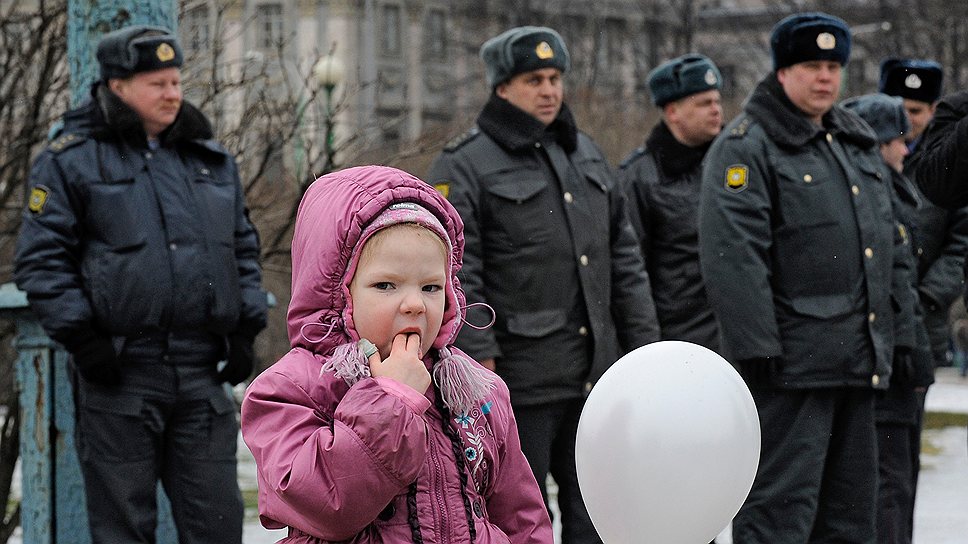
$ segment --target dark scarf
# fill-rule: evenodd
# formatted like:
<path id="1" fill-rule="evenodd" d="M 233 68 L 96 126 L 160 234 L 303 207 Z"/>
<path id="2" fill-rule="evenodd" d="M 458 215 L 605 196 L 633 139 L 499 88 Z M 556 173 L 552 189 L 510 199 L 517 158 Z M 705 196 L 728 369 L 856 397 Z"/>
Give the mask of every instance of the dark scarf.
<path id="1" fill-rule="evenodd" d="M 102 83 L 96 83 L 92 91 L 92 95 L 98 107 L 92 108 L 90 113 L 94 116 L 91 134 L 95 139 L 102 140 L 115 139 L 147 147 L 147 138 L 142 121 L 135 111 L 126 104 Z M 168 147 L 198 140 L 207 140 L 213 137 L 211 126 L 204 114 L 185 100 L 183 101 L 179 112 L 174 122 L 158 136 L 162 146 Z"/>
<path id="2" fill-rule="evenodd" d="M 656 162 L 666 176 L 672 178 L 692 171 L 701 163 L 713 140 L 696 147 L 690 147 L 678 141 L 671 132 L 664 121 L 660 121 L 652 130 L 646 142 L 646 149 L 654 155 Z"/>
<path id="3" fill-rule="evenodd" d="M 804 145 L 819 133 L 827 131 L 853 143 L 862 148 L 869 148 L 878 143 L 872 130 L 856 115 L 836 104 L 822 117 L 823 129 L 810 122 L 806 115 L 790 101 L 778 80 L 775 73 L 771 73 L 758 83 L 744 106 L 744 111 L 760 124 L 771 140 L 784 147 L 798 147 Z"/>
<path id="4" fill-rule="evenodd" d="M 570 154 L 577 148 L 577 129 L 575 121 L 567 105 L 563 104 L 557 117 L 547 127 L 536 118 L 493 93 L 477 118 L 477 124 L 483 132 L 491 137 L 501 146 L 514 151 L 519 151 L 531 147 L 549 133 L 565 151 Z"/>

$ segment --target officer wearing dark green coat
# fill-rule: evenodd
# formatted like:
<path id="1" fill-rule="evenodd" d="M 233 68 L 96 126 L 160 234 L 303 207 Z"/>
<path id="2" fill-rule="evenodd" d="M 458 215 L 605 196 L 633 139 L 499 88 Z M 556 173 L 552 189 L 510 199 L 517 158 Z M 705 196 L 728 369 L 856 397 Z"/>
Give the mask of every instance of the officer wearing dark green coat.
<path id="1" fill-rule="evenodd" d="M 249 219 L 234 157 L 215 141 L 205 115 L 182 99 L 180 72 L 183 57 L 177 39 L 164 28 L 130 26 L 105 35 L 96 48 L 102 79 L 93 85 L 90 100 L 64 116 L 63 131 L 34 162 L 28 185 L 29 195 L 17 244 L 15 276 L 46 332 L 69 351 L 78 374 L 75 384 L 79 454 L 86 490 L 92 542 L 154 542 L 157 484 L 160 479 L 170 500 L 180 542 L 241 543 L 243 505 L 236 474 L 237 410 L 223 383 L 239 384 L 253 371 L 253 339 L 266 324 L 266 297 L 261 285 L 258 236 Z"/>
<path id="2" fill-rule="evenodd" d="M 725 346 L 752 391 L 760 416 L 762 444 L 760 465 L 750 494 L 732 524 L 735 543 L 801 543 L 811 541 L 865 543 L 874 542 L 877 463 L 874 416 L 875 390 L 888 387 L 895 343 L 913 346 L 913 292 L 897 270 L 903 267 L 903 248 L 896 237 L 890 179 L 869 126 L 836 104 L 841 72 L 849 57 L 850 32 L 843 20 L 821 13 L 805 13 L 787 17 L 775 26 L 771 36 L 774 70 L 756 86 L 739 117 L 730 123 L 706 155 L 700 206 L 700 260 L 710 299 L 719 321 Z"/>
<path id="3" fill-rule="evenodd" d="M 889 389 L 876 400 L 876 417 L 878 444 L 879 474 L 877 513 L 878 542 L 890 544 L 909 544 L 913 537 L 913 519 L 920 447 L 920 429 L 923 392 L 934 380 L 934 363 L 920 307 L 916 307 L 916 346 L 911 350 L 896 348 Z M 909 153 L 904 139 L 911 126 L 901 98 L 878 93 L 852 98 L 843 102 L 843 106 L 857 114 L 869 124 L 877 136 L 882 156 L 889 167 L 895 194 L 895 215 L 899 234 L 906 249 L 907 271 L 912 288 L 916 289 L 918 284 L 917 266 L 919 241 L 923 235 L 919 220 L 918 210 L 924 203 L 914 183 L 902 174 L 904 159 Z"/>
<path id="4" fill-rule="evenodd" d="M 649 276 L 663 340 L 682 340 L 702 345 L 715 351 L 720 351 L 718 327 L 708 302 L 699 267 L 698 242 L 698 198 L 701 174 L 701 163 L 713 140 L 722 129 L 722 109 L 720 101 L 721 76 L 715 64 L 705 56 L 692 53 L 661 63 L 647 77 L 653 103 L 662 110 L 662 119 L 651 131 L 644 147 L 637 148 L 620 166 L 619 176 L 630 201 L 630 217 L 637 234 Z"/>
<path id="5" fill-rule="evenodd" d="M 469 306 L 466 318 L 471 325 L 487 325 L 492 316 L 479 302 L 494 308 L 494 327 L 485 330 L 465 327 L 455 343 L 473 357 L 496 369 L 509 386 L 524 452 L 542 490 L 549 470 L 559 487 L 563 543 L 599 542 L 580 496 L 575 467 L 575 435 L 584 398 L 602 374 L 624 353 L 659 338 L 648 280 L 628 217 L 625 197 L 597 146 L 579 130 L 563 101 L 562 73 L 569 67 L 569 56 L 558 33 L 543 27 L 517 27 L 487 41 L 480 49 L 492 94 L 471 132 L 447 147 L 431 167 L 427 180 L 438 187 L 459 211 L 465 224 L 465 252 L 461 280 Z"/>

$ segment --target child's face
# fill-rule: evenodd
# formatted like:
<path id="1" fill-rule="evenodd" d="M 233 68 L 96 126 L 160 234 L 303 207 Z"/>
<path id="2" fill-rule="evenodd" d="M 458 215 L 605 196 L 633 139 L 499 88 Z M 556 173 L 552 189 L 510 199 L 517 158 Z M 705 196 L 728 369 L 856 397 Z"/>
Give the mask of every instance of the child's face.
<path id="1" fill-rule="evenodd" d="M 388 357 L 395 335 L 417 333 L 420 337 L 421 352 L 425 354 L 432 347 L 441 326 L 446 300 L 444 289 L 446 282 L 446 249 L 442 241 L 432 232 L 414 224 L 402 224 L 387 228 L 377 233 L 365 243 L 350 288 L 353 306 L 353 319 L 358 334 L 374 343 L 378 347 L 382 360 Z"/>

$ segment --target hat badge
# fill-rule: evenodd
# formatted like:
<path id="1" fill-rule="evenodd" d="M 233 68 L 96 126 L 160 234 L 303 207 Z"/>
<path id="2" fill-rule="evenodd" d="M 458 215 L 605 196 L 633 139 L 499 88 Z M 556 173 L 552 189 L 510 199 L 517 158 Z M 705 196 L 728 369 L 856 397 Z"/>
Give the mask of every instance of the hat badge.
<path id="1" fill-rule="evenodd" d="M 830 50 L 836 48 L 836 39 L 833 34 L 827 32 L 823 32 L 818 35 L 816 41 L 818 47 L 822 50 Z"/>
<path id="2" fill-rule="evenodd" d="M 920 77 L 916 74 L 912 73 L 906 77 L 904 81 L 904 85 L 908 88 L 913 89 L 919 89 L 922 85 L 922 81 Z"/>
<path id="3" fill-rule="evenodd" d="M 156 55 L 160 62 L 167 62 L 175 58 L 175 52 L 171 45 L 167 43 L 162 43 L 157 47 L 156 51 Z"/>
<path id="4" fill-rule="evenodd" d="M 717 78 L 715 74 L 712 69 L 707 69 L 706 74 L 705 72 L 704 78 L 705 82 L 709 85 L 715 85 L 717 82 Z"/>
<path id="5" fill-rule="evenodd" d="M 550 45 L 545 41 L 541 41 L 536 47 L 535 52 L 538 58 L 544 60 L 550 59 L 554 57 L 554 52 Z"/>

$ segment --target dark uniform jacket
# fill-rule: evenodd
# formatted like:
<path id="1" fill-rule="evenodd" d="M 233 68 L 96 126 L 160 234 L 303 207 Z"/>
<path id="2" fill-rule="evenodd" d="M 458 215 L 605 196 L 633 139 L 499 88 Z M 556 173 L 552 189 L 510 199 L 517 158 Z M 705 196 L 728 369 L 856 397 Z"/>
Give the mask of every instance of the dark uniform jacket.
<path id="1" fill-rule="evenodd" d="M 719 352 L 718 327 L 708 301 L 700 272 L 698 246 L 698 215 L 701 162 L 711 143 L 697 147 L 686 146 L 676 140 L 664 122 L 660 122 L 651 132 L 644 147 L 638 148 L 620 165 L 619 178 L 630 200 L 630 218 L 638 237 L 649 278 L 663 340 L 683 340 L 702 345 Z"/>
<path id="2" fill-rule="evenodd" d="M 15 277 L 48 334 L 73 352 L 78 342 L 94 334 L 111 336 L 116 350 L 125 359 L 155 359 L 162 355 L 170 362 L 210 363 L 222 356 L 227 334 L 240 333 L 253 337 L 266 323 L 266 297 L 260 286 L 258 234 L 249 222 L 234 157 L 212 140 L 211 129 L 203 114 L 185 102 L 176 120 L 160 137 L 160 147 L 150 149 L 139 116 L 103 85 L 95 85 L 91 101 L 65 115 L 63 132 L 35 161 L 28 184 L 29 197 L 16 250 Z"/>
<path id="3" fill-rule="evenodd" d="M 918 155 L 910 166 L 913 177 L 926 197 L 937 205 L 948 209 L 968 206 L 968 155 L 964 151 L 968 146 L 968 91 L 959 91 L 943 98 L 938 104 L 932 121 L 927 130 L 919 147 Z"/>
<path id="4" fill-rule="evenodd" d="M 908 352 L 895 354 L 889 389 L 875 401 L 877 422 L 913 425 L 917 423 L 918 403 L 915 388 L 929 386 L 934 380 L 934 364 L 927 330 L 924 324 L 922 307 L 915 305 L 915 346 Z M 896 236 L 907 250 L 903 255 L 906 261 L 903 272 L 908 278 L 911 288 L 916 289 L 918 284 L 918 254 L 924 232 L 920 220 L 920 210 L 925 204 L 914 183 L 901 173 L 889 168 L 894 192 L 894 205 L 897 228 Z"/>
<path id="5" fill-rule="evenodd" d="M 914 293 L 896 268 L 903 266 L 903 247 L 896 243 L 891 181 L 870 128 L 856 116 L 837 105 L 824 116 L 824 128 L 815 127 L 788 99 L 773 73 L 758 84 L 738 118 L 731 122 L 706 155 L 700 206 L 700 254 L 703 275 L 727 350 L 736 361 L 769 357 L 778 358 L 777 385 L 794 388 L 851 386 L 887 388 L 895 342 L 914 346 Z"/>
<path id="6" fill-rule="evenodd" d="M 432 166 L 427 179 L 445 193 L 464 219 L 465 253 L 461 281 L 469 304 L 485 302 L 496 312 L 495 326 L 484 331 L 464 326 L 456 344 L 476 359 L 497 358 L 497 371 L 510 386 L 515 404 L 535 404 L 579 397 L 625 352 L 658 339 L 658 329 L 647 277 L 628 217 L 624 193 L 617 187 L 604 156 L 588 137 L 578 131 L 566 106 L 547 129 L 540 121 L 493 94 L 477 120 L 477 127 L 459 141 L 447 147 Z M 490 313 L 479 307 L 470 307 L 467 320 L 478 327 L 490 321 Z"/>

